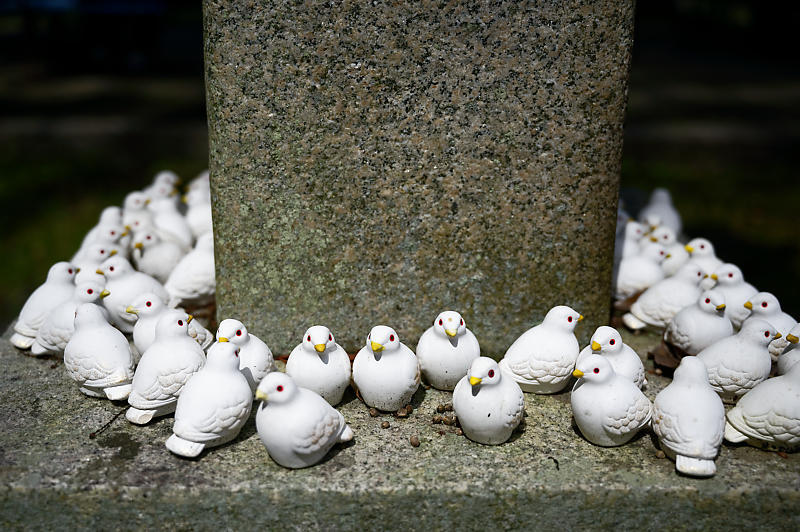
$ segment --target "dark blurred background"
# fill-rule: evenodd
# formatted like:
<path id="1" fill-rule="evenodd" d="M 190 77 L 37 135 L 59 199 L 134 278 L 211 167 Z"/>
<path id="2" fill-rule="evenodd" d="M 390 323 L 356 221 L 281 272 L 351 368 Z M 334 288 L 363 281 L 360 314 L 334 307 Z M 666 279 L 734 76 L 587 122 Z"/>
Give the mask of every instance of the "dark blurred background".
<path id="1" fill-rule="evenodd" d="M 201 2 L 44 0 L 38 1 L 0 1 L 0 215 L 3 256 L 0 267 L 0 325 L 12 321 L 29 293 L 42 282 L 51 263 L 70 257 L 105 205 L 120 204 L 128 191 L 146 186 L 159 169 L 170 168 L 187 180 L 207 167 L 207 137 L 203 83 Z M 686 235 L 709 237 L 721 258 L 739 264 L 750 282 L 779 296 L 785 311 L 800 316 L 800 240 L 798 236 L 800 105 L 800 72 L 794 39 L 800 9 L 753 1 L 671 1 L 638 3 L 623 165 L 622 196 L 634 214 L 654 186 L 668 186 L 684 219 Z"/>

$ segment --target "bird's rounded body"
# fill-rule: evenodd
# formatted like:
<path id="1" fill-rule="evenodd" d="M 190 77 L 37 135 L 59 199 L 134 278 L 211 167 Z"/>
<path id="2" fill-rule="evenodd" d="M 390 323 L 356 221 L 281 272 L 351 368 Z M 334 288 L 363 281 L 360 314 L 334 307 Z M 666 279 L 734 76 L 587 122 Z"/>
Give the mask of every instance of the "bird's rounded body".
<path id="1" fill-rule="evenodd" d="M 480 347 L 477 339 L 473 333 L 467 329 L 463 334 L 450 338 L 438 334 L 433 326 L 425 331 L 418 342 L 416 353 L 422 374 L 427 382 L 435 388 L 442 390 L 453 390 L 457 384 L 466 373 L 474 360 L 480 356 Z"/>
<path id="2" fill-rule="evenodd" d="M 333 349 L 326 349 L 324 353 L 310 352 L 301 343 L 292 350 L 286 364 L 286 373 L 292 377 L 298 386 L 315 392 L 333 406 L 341 402 L 345 391 L 350 384 L 351 374 L 351 366 L 349 357 L 343 348 L 335 343 Z"/>

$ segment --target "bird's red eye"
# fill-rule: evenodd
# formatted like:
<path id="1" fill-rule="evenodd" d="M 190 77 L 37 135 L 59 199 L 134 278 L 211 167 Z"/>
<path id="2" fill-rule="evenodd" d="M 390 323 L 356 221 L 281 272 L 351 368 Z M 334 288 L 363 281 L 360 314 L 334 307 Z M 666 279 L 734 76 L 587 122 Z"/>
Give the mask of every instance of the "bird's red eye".
<path id="1" fill-rule="evenodd" d="M 698 270 L 697 275 L 699 277 L 703 276 L 702 275 L 702 272 L 699 272 Z"/>
<path id="2" fill-rule="evenodd" d="M 394 335 L 390 335 L 389 339 L 390 341 L 394 341 L 395 339 Z"/>
<path id="3" fill-rule="evenodd" d="M 770 336 L 770 332 L 769 331 L 765 331 L 764 335 L 766 336 L 764 337 L 768 337 Z"/>
<path id="4" fill-rule="evenodd" d="M 705 301 L 706 304 L 710 303 L 710 299 L 708 298 L 706 298 Z"/>
<path id="5" fill-rule="evenodd" d="M 68 274 L 73 274 L 73 270 L 72 269 L 68 269 Z"/>
<path id="6" fill-rule="evenodd" d="M 152 238 L 152 237 L 148 235 L 146 238 L 147 240 L 151 240 Z"/>
<path id="7" fill-rule="evenodd" d="M 104 248 L 103 250 L 102 248 L 100 251 L 100 254 L 104 254 L 105 252 Z"/>
<path id="8" fill-rule="evenodd" d="M 663 235 L 662 238 L 664 239 L 668 239 L 668 236 L 667 235 Z"/>
<path id="9" fill-rule="evenodd" d="M 593 373 L 598 374 L 599 372 L 599 368 L 595 367 L 593 370 Z"/>
<path id="10" fill-rule="evenodd" d="M 495 374 L 493 369 L 490 369 L 488 373 L 488 377 L 490 378 L 494 377 L 494 373 Z"/>
<path id="11" fill-rule="evenodd" d="M 460 321 L 460 325 L 464 326 L 462 325 L 464 325 L 464 321 L 462 318 Z"/>
<path id="12" fill-rule="evenodd" d="M 278 385 L 276 389 L 278 392 L 282 392 L 284 388 L 283 387 L 282 385 Z"/>
<path id="13" fill-rule="evenodd" d="M 109 269 L 109 271 L 114 271 L 115 268 L 112 266 L 110 266 Z"/>
<path id="14" fill-rule="evenodd" d="M 93 289 L 88 289 L 87 292 L 87 294 L 91 294 L 89 295 L 93 294 L 94 290 L 93 292 Z"/>
<path id="15" fill-rule="evenodd" d="M 134 224 L 134 225 L 138 226 L 139 225 L 139 221 L 135 221 Z"/>
<path id="16" fill-rule="evenodd" d="M 147 301 L 146 304 L 147 307 L 149 307 L 153 304 L 149 301 Z"/>
<path id="17" fill-rule="evenodd" d="M 241 336 L 242 334 L 241 330 L 237 330 L 236 332 L 236 336 Z"/>
<path id="18" fill-rule="evenodd" d="M 660 251 L 660 256 L 664 256 L 665 252 L 664 254 L 664 251 Z"/>
<path id="19" fill-rule="evenodd" d="M 571 323 L 573 320 L 572 316 L 568 316 L 567 321 Z"/>
<path id="20" fill-rule="evenodd" d="M 183 326 L 183 320 L 178 320 L 178 322 L 177 322 L 179 326 Z"/>
<path id="21" fill-rule="evenodd" d="M 443 325 L 443 320 L 441 319 L 439 319 L 438 323 L 440 326 Z"/>
<path id="22" fill-rule="evenodd" d="M 333 339 L 332 334 L 329 334 L 329 341 L 333 341 Z"/>
<path id="23" fill-rule="evenodd" d="M 110 233 L 113 237 L 116 233 L 115 231 L 111 231 Z"/>
<path id="24" fill-rule="evenodd" d="M 729 272 L 728 277 L 731 278 L 733 277 L 733 273 L 730 273 Z"/>
<path id="25" fill-rule="evenodd" d="M 762 302 L 761 304 L 762 308 L 767 308 L 768 306 L 767 302 Z"/>
<path id="26" fill-rule="evenodd" d="M 310 335 L 309 334 L 307 337 L 307 341 L 309 341 L 310 343 L 311 339 Z"/>
<path id="27" fill-rule="evenodd" d="M 615 345 L 615 341 L 614 339 L 610 339 L 609 344 L 610 345 Z"/>
<path id="28" fill-rule="evenodd" d="M 700 245 L 700 249 L 705 249 L 705 246 L 704 245 Z"/>

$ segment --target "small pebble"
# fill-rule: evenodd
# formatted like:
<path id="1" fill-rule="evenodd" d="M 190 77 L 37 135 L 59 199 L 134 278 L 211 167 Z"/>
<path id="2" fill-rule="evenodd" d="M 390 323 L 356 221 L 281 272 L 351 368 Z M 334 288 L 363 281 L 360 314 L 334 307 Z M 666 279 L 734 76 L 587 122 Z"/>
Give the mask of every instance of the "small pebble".
<path id="1" fill-rule="evenodd" d="M 439 413 L 444 413 L 445 411 L 445 406 L 441 404 L 437 406 L 436 411 Z"/>
<path id="2" fill-rule="evenodd" d="M 445 411 L 454 411 L 452 403 L 446 403 L 444 406 Z"/>
<path id="3" fill-rule="evenodd" d="M 660 368 L 656 368 L 654 371 L 655 374 L 658 375 L 662 375 L 663 373 L 662 369 Z"/>
<path id="4" fill-rule="evenodd" d="M 665 451 L 659 450 L 655 453 L 656 458 L 661 459 L 665 458 L 666 456 L 664 452 Z"/>
<path id="5" fill-rule="evenodd" d="M 419 447 L 420 443 L 419 438 L 415 435 L 414 435 L 410 437 L 410 443 L 412 446 L 413 447 Z"/>
<path id="6" fill-rule="evenodd" d="M 443 417 L 443 422 L 444 424 L 449 426 L 454 425 L 455 421 L 456 420 L 452 417 L 446 416 Z"/>
<path id="7" fill-rule="evenodd" d="M 414 409 L 413 410 L 413 406 L 410 404 L 405 407 L 407 414 L 408 415 L 412 414 Z"/>
<path id="8" fill-rule="evenodd" d="M 461 428 L 457 428 L 459 429 L 456 429 L 455 434 L 462 436 L 463 434 L 463 430 Z"/>
<path id="9" fill-rule="evenodd" d="M 383 421 L 380 426 L 381 426 L 382 429 L 387 429 L 391 426 L 390 425 L 388 421 Z"/>
<path id="10" fill-rule="evenodd" d="M 369 415 L 372 417 L 378 417 L 379 415 L 379 413 L 377 409 L 373 407 L 369 409 Z"/>
<path id="11" fill-rule="evenodd" d="M 434 417 L 433 415 L 432 422 L 434 424 L 442 424 L 443 420 L 443 417 L 440 415 L 435 415 Z"/>
<path id="12" fill-rule="evenodd" d="M 443 436 L 445 435 L 445 431 L 441 430 L 438 431 L 439 436 Z"/>

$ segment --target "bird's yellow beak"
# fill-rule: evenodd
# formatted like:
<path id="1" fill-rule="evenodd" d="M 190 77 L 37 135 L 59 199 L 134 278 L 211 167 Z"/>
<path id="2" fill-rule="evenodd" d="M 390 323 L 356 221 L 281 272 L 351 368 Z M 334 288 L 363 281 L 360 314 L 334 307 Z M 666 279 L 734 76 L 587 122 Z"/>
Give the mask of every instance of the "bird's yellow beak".
<path id="1" fill-rule="evenodd" d="M 137 309 L 130 305 L 126 307 L 125 312 L 128 313 L 138 315 L 138 313 Z"/>
<path id="2" fill-rule="evenodd" d="M 753 309 L 753 306 L 751 302 L 750 301 L 746 301 L 743 306 L 748 309 L 751 310 Z"/>
<path id="3" fill-rule="evenodd" d="M 318 353 L 321 353 L 325 351 L 326 345 L 324 344 L 316 344 L 315 343 L 314 348 Z"/>
<path id="4" fill-rule="evenodd" d="M 187 195 L 183 195 L 181 198 L 181 202 L 185 204 L 188 203 L 188 199 Z"/>
<path id="5" fill-rule="evenodd" d="M 710 276 L 713 280 L 717 281 L 718 280 L 718 276 L 714 273 L 713 272 Z"/>
<path id="6" fill-rule="evenodd" d="M 100 268 L 96 269 L 96 273 L 100 275 L 104 275 L 104 272 L 100 269 L 98 269 Z"/>
<path id="7" fill-rule="evenodd" d="M 128 230 L 124 230 L 120 235 L 120 237 L 125 237 L 129 235 L 130 233 L 130 231 Z"/>
<path id="8" fill-rule="evenodd" d="M 151 200 L 149 198 L 144 201 L 144 205 L 146 206 L 150 204 Z"/>
<path id="9" fill-rule="evenodd" d="M 600 351 L 601 349 L 601 344 L 595 341 L 592 341 L 591 343 L 591 347 L 592 351 Z"/>
<path id="10" fill-rule="evenodd" d="M 656 237 L 652 236 L 649 239 L 650 241 L 656 243 L 654 242 L 658 242 L 658 239 Z"/>
<path id="11" fill-rule="evenodd" d="M 687 244 L 686 246 L 685 244 L 685 249 L 689 254 L 693 253 L 694 249 L 693 247 Z"/>
<path id="12" fill-rule="evenodd" d="M 187 322 L 187 324 L 192 322 L 191 321 L 195 318 L 194 317 L 193 315 L 188 315 Z"/>
<path id="13" fill-rule="evenodd" d="M 579 317 L 577 319 L 578 322 L 582 321 L 584 318 L 584 316 L 583 315 L 579 315 Z"/>
<path id="14" fill-rule="evenodd" d="M 223 343 L 229 342 L 228 338 L 224 337 L 219 337 L 218 340 L 218 342 Z"/>
<path id="15" fill-rule="evenodd" d="M 257 400 L 268 401 L 268 394 L 264 393 L 261 389 L 257 389 L 255 393 L 255 397 Z"/>
<path id="16" fill-rule="evenodd" d="M 80 272 L 81 269 L 80 268 L 76 268 L 75 270 L 76 274 Z"/>
<path id="17" fill-rule="evenodd" d="M 457 333 L 457 330 L 445 329 L 445 333 L 446 333 L 448 337 L 455 337 Z"/>
<path id="18" fill-rule="evenodd" d="M 709 276 L 708 274 L 704 274 L 703 277 L 703 279 L 707 279 Z"/>
<path id="19" fill-rule="evenodd" d="M 174 196 L 178 195 L 179 192 L 177 188 L 173 188 L 171 192 L 169 194 L 170 197 L 174 197 Z"/>
<path id="20" fill-rule="evenodd" d="M 474 386 L 481 383 L 482 381 L 482 379 L 477 377 L 471 376 L 469 378 L 470 385 Z"/>
<path id="21" fill-rule="evenodd" d="M 371 347 L 374 352 L 378 352 L 383 351 L 384 347 L 383 345 L 373 341 L 370 342 L 371 346 Z"/>
<path id="22" fill-rule="evenodd" d="M 584 376 L 584 373 L 581 371 L 577 369 L 575 369 L 572 373 L 573 376 L 577 378 L 580 378 Z"/>
<path id="23" fill-rule="evenodd" d="M 800 342 L 800 338 L 792 334 L 787 334 L 786 339 L 788 341 L 791 343 L 798 344 L 796 343 Z"/>
<path id="24" fill-rule="evenodd" d="M 107 289 L 105 289 L 100 293 L 100 297 L 101 299 L 106 297 L 111 294 L 110 293 Z"/>
<path id="25" fill-rule="evenodd" d="M 142 242 L 136 242 L 133 247 L 136 249 L 140 249 L 140 251 L 144 247 Z"/>
<path id="26" fill-rule="evenodd" d="M 665 259 L 671 258 L 671 253 L 670 255 L 669 253 L 665 255 Z"/>
<path id="27" fill-rule="evenodd" d="M 111 257 L 115 256 L 118 252 L 116 249 L 112 249 L 109 254 L 109 257 Z"/>
<path id="28" fill-rule="evenodd" d="M 715 307 L 717 311 L 725 310 L 726 306 L 725 304 L 721 304 Z"/>
<path id="29" fill-rule="evenodd" d="M 782 337 L 782 334 L 780 332 L 776 332 L 775 337 L 774 335 L 773 339 L 778 339 Z"/>

